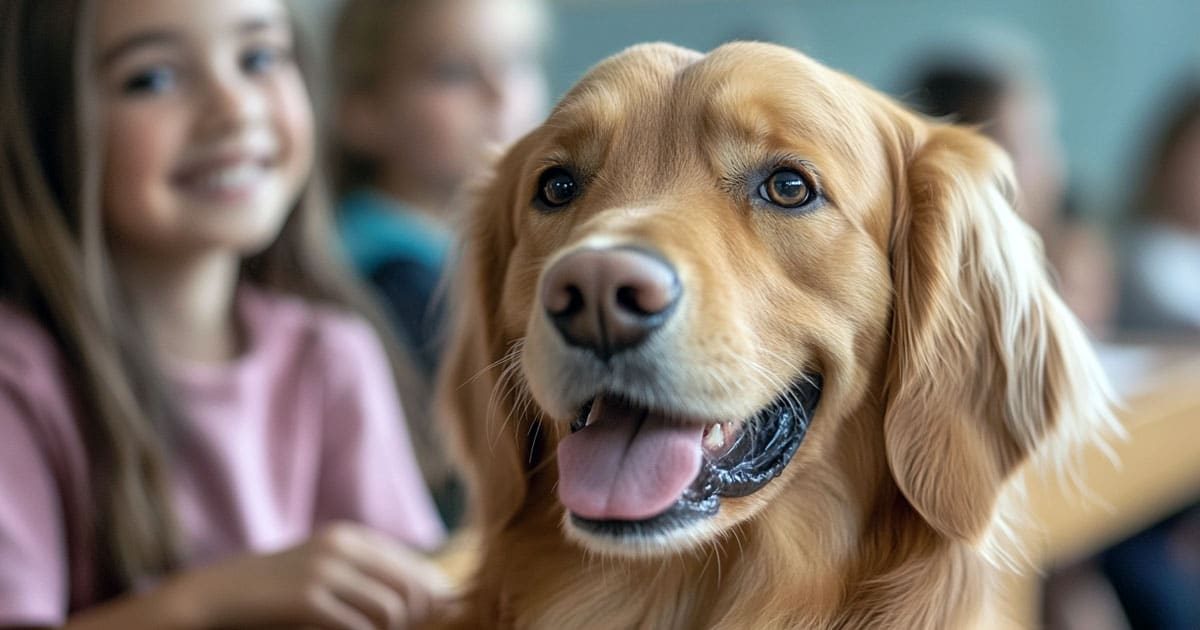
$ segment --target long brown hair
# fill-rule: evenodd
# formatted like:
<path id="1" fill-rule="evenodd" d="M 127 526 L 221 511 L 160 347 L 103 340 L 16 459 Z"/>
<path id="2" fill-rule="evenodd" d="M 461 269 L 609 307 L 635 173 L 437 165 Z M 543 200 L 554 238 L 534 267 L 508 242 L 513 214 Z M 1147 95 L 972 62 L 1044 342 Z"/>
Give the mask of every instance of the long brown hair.
<path id="1" fill-rule="evenodd" d="M 169 496 L 171 429 L 182 417 L 157 369 L 154 353 L 136 332 L 135 314 L 119 299 L 120 279 L 112 272 L 101 223 L 100 194 L 102 139 L 93 104 L 84 95 L 92 64 L 94 0 L 5 0 L 0 3 L 0 268 L 0 298 L 37 319 L 59 344 L 88 457 L 93 488 L 97 593 L 104 599 L 128 590 L 140 578 L 162 574 L 179 566 L 178 531 Z M 419 400 L 426 392 L 382 323 L 380 312 L 335 252 L 332 225 L 318 177 L 311 177 L 276 241 L 260 254 L 243 261 L 242 277 L 258 285 L 353 310 L 370 320 L 386 344 L 404 401 Z M 427 433 L 412 431 L 424 469 L 432 452 Z"/>

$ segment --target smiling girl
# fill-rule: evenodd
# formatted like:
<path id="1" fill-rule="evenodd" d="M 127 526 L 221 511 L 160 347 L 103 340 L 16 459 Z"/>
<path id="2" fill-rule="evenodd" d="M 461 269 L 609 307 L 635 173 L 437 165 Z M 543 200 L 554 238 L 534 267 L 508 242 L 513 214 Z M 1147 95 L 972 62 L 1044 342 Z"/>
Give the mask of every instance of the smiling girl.
<path id="1" fill-rule="evenodd" d="M 395 388 L 392 365 L 373 328 L 353 313 L 361 295 L 327 250 L 332 237 L 311 176 L 314 158 L 312 113 L 295 55 L 291 20 L 280 0 L 6 0 L 0 4 L 0 419 L 0 626 L 92 628 L 252 627 L 295 624 L 332 628 L 394 627 L 427 609 L 437 576 L 412 548 L 431 549 L 444 537 L 415 462 Z"/>

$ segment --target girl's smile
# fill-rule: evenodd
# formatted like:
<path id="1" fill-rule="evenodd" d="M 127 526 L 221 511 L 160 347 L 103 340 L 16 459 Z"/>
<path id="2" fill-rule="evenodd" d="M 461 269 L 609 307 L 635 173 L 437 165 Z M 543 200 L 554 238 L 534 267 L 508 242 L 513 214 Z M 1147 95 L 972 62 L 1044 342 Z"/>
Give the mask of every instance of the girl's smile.
<path id="1" fill-rule="evenodd" d="M 217 150 L 184 161 L 182 166 L 175 171 L 171 178 L 173 186 L 180 194 L 198 205 L 217 206 L 241 206 L 259 201 L 260 194 L 266 189 L 279 163 L 279 152 L 269 147 L 236 146 L 226 149 Z"/>

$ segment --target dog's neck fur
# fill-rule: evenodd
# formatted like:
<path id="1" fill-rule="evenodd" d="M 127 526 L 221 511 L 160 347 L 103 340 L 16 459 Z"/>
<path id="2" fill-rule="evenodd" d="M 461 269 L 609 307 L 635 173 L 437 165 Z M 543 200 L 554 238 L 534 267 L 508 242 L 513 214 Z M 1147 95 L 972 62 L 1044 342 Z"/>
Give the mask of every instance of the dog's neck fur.
<path id="1" fill-rule="evenodd" d="M 987 572 L 979 555 L 969 546 L 944 539 L 925 523 L 899 491 L 885 467 L 865 463 L 882 461 L 881 410 L 866 404 L 843 425 L 843 435 L 837 440 L 839 475 L 814 477 L 857 480 L 854 488 L 812 487 L 810 505 L 770 503 L 764 510 L 786 510 L 791 514 L 750 519 L 712 544 L 669 557 L 640 561 L 599 556 L 564 538 L 561 528 L 562 508 L 554 498 L 555 472 L 543 465 L 531 476 L 527 502 L 509 526 L 487 539 L 475 593 L 496 597 L 495 601 L 469 601 L 469 608 L 482 616 L 467 623 L 506 628 L 823 628 L 965 628 L 982 603 Z M 847 496 L 875 497 L 862 513 L 838 504 Z M 880 453 L 852 453 L 866 444 Z M 523 565 L 521 558 L 538 557 L 534 566 Z M 845 522 L 832 522 L 833 515 L 845 515 Z M 788 483 L 806 483 L 805 479 L 793 478 Z"/>

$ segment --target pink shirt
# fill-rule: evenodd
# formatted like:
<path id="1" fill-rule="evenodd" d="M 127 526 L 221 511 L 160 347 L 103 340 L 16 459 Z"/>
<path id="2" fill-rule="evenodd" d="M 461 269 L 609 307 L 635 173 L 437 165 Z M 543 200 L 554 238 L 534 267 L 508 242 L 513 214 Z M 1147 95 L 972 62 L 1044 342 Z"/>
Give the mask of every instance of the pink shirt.
<path id="1" fill-rule="evenodd" d="M 183 528 L 186 566 L 203 565 L 242 551 L 271 552 L 300 543 L 324 523 L 342 519 L 365 523 L 420 549 L 433 549 L 443 540 L 444 532 L 417 467 L 384 353 L 373 332 L 362 320 L 287 297 L 243 287 L 237 302 L 250 345 L 245 355 L 226 365 L 172 365 L 169 371 L 177 399 L 189 419 L 181 429 L 173 467 L 174 506 Z M 36 322 L 0 304 L 0 625 L 61 625 L 69 612 L 93 604 L 93 538 L 88 467 L 76 410 L 63 376 L 62 358 L 50 337 Z"/>

